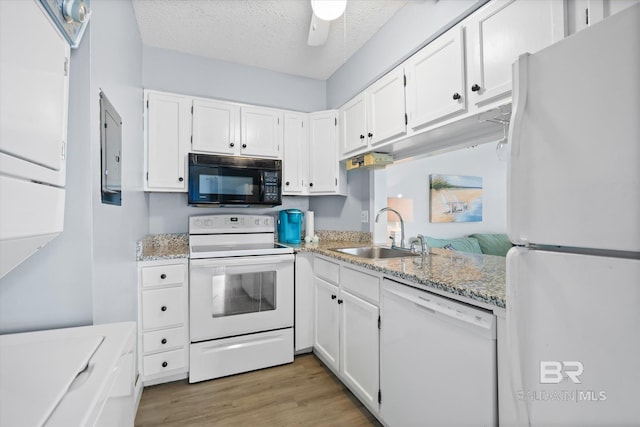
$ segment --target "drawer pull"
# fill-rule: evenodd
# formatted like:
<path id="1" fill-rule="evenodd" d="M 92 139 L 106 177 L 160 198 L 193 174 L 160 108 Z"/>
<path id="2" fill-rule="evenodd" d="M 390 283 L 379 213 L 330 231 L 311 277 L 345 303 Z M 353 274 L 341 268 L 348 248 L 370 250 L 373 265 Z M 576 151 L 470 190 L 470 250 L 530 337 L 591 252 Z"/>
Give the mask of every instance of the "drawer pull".
<path id="1" fill-rule="evenodd" d="M 160 276 L 160 278 L 164 280 L 165 278 L 166 280 L 166 274 L 162 273 Z"/>
<path id="2" fill-rule="evenodd" d="M 167 339 L 166 338 L 162 338 L 161 343 L 161 344 L 165 344 L 167 343 Z"/>
<path id="3" fill-rule="evenodd" d="M 162 364 L 162 367 L 165 368 L 169 365 L 168 364 L 165 360 Z"/>
<path id="4" fill-rule="evenodd" d="M 162 312 L 167 311 L 167 306 L 162 306 L 161 309 Z"/>

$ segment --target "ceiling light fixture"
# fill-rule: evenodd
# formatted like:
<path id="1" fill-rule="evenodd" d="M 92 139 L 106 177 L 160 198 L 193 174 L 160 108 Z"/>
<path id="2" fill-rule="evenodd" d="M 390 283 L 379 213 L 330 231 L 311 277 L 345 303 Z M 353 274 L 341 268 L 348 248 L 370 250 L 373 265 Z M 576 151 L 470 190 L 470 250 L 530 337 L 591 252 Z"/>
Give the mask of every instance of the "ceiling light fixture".
<path id="1" fill-rule="evenodd" d="M 334 20 L 338 18 L 344 13 L 346 6 L 347 0 L 311 0 L 311 4 L 314 15 L 320 19 L 326 21 L 330 21 Z"/>

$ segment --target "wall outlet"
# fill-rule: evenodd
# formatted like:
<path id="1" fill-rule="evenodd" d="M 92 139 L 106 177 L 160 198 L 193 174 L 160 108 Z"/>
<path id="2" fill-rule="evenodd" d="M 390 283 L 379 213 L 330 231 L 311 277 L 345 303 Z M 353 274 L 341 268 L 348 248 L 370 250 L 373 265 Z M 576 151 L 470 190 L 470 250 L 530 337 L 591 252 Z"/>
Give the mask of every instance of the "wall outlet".
<path id="1" fill-rule="evenodd" d="M 369 221 L 369 211 L 367 210 L 362 210 L 361 213 L 361 223 L 368 223 Z"/>

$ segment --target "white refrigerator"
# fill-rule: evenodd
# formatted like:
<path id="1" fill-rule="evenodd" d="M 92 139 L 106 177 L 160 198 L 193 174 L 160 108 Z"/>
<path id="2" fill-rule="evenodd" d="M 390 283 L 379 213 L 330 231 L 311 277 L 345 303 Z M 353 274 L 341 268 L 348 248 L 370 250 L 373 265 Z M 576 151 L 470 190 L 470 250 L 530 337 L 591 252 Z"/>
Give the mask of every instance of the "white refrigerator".
<path id="1" fill-rule="evenodd" d="M 542 426 L 640 426 L 640 5 L 636 5 L 534 54 L 522 55 L 513 67 L 513 111 L 510 126 L 510 153 L 508 183 L 508 235 L 515 246 L 507 255 L 507 332 L 510 402 L 500 402 L 510 406 L 517 421 L 502 419 L 500 424 Z"/>

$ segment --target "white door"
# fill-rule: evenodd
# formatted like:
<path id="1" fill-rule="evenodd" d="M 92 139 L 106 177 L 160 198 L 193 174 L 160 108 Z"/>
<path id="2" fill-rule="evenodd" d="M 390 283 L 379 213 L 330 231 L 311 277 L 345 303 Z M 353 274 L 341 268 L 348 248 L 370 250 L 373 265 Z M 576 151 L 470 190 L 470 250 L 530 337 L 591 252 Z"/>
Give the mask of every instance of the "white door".
<path id="1" fill-rule="evenodd" d="M 190 336 L 192 342 L 221 338 L 274 329 L 293 327 L 294 295 L 294 255 L 273 255 L 267 256 L 241 257 L 191 260 L 189 269 L 190 327 Z"/>
<path id="2" fill-rule="evenodd" d="M 191 99 L 184 96 L 169 94 L 149 92 L 147 99 L 147 184 L 145 190 L 158 191 L 187 191 L 186 161 L 191 132 Z"/>
<path id="3" fill-rule="evenodd" d="M 407 88 L 406 86 L 408 125 L 414 130 L 451 116 L 466 112 L 465 74 L 463 26 L 459 26 L 447 32 L 422 49 L 408 60 L 405 66 L 407 77 Z"/>
<path id="4" fill-rule="evenodd" d="M 367 136 L 371 145 L 375 146 L 387 141 L 405 134 L 406 130 L 404 71 L 402 65 L 383 77 L 370 86 L 366 91 L 366 98 L 368 129 Z"/>
<path id="5" fill-rule="evenodd" d="M 468 43 L 468 56 L 467 87 L 469 95 L 469 102 L 478 106 L 509 95 L 511 90 L 511 64 L 523 53 L 533 53 L 562 39 L 565 35 L 564 5 L 562 1 L 552 0 L 499 0 L 489 3 L 480 10 L 473 14 L 467 25 Z"/>
<path id="6" fill-rule="evenodd" d="M 239 136 L 236 132 L 239 130 L 239 107 L 228 103 L 195 99 L 193 102 L 193 131 L 192 150 L 218 154 L 233 154 L 236 152 Z"/>
<path id="7" fill-rule="evenodd" d="M 0 49 L 1 53 L 0 70 L 0 147 L 2 151 L 53 170 L 62 170 L 64 165 L 67 131 L 68 86 L 70 47 L 50 22 L 42 8 L 34 1 L 1 1 L 0 6 Z"/>
<path id="8" fill-rule="evenodd" d="M 341 308 L 340 359 L 340 371 L 344 379 L 356 392 L 358 396 L 370 409 L 377 411 L 378 405 L 379 375 L 379 350 L 378 307 L 363 300 L 341 289 L 338 301 Z"/>
<path id="9" fill-rule="evenodd" d="M 341 158 L 345 158 L 358 151 L 366 149 L 368 145 L 366 113 L 365 97 L 363 92 L 348 102 L 340 109 L 341 115 L 341 129 L 340 154 Z"/>
<path id="10" fill-rule="evenodd" d="M 337 287 L 317 277 L 314 277 L 315 318 L 314 351 L 318 353 L 328 365 L 337 372 L 339 368 L 339 320 L 337 299 L 338 291 Z"/>
<path id="11" fill-rule="evenodd" d="M 640 252 L 640 143 L 640 109 L 637 97 L 630 94 L 640 94 L 640 6 L 630 13 L 621 12 L 534 55 L 521 57 L 514 70 L 514 110 L 510 131 L 511 159 L 509 169 L 508 206 L 508 233 L 513 242 Z"/>
<path id="12" fill-rule="evenodd" d="M 310 173 L 309 182 L 309 193 L 335 193 L 338 189 L 338 157 L 337 153 L 338 147 L 337 115 L 335 111 L 327 111 L 323 112 L 313 113 L 309 115 L 310 129 L 310 146 L 309 169 Z"/>
<path id="13" fill-rule="evenodd" d="M 283 167 L 282 191 L 284 195 L 289 194 L 297 195 L 305 192 L 308 179 L 309 137 L 308 114 L 292 113 L 284 113 L 284 116 Z"/>
<path id="14" fill-rule="evenodd" d="M 280 148 L 283 138 L 282 123 L 282 112 L 271 109 L 252 107 L 241 107 L 241 143 L 240 152 L 242 155 L 263 157 L 271 157 L 276 158 L 281 157 Z"/>
<path id="15" fill-rule="evenodd" d="M 640 399 L 640 371 L 636 368 L 640 353 L 640 260 L 530 250 L 518 247 L 511 250 L 507 257 L 507 320 L 509 359 L 513 368 L 511 373 L 516 395 L 514 399 L 519 406 L 519 425 L 543 426 L 552 425 L 638 425 L 640 418 L 638 406 Z M 554 401 L 545 396 L 559 396 Z"/>

